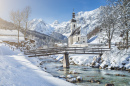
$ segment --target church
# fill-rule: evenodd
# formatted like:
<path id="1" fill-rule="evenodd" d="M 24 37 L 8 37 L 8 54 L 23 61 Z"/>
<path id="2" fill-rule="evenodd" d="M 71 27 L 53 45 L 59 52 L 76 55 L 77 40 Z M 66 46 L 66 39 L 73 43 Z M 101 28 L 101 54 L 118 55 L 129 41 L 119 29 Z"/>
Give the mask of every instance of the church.
<path id="1" fill-rule="evenodd" d="M 72 16 L 72 17 L 70 25 L 71 33 L 69 37 L 68 38 L 68 47 L 87 47 L 88 46 L 87 41 L 87 35 L 85 35 L 81 34 L 81 27 L 77 27 L 77 22 L 75 18 L 75 14 L 73 11 Z"/>

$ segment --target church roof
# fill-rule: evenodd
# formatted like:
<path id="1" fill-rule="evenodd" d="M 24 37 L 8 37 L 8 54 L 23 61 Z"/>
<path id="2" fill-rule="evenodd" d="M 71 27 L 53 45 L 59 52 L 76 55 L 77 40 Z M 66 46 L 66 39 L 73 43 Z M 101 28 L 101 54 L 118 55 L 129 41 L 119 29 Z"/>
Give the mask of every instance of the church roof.
<path id="1" fill-rule="evenodd" d="M 80 33 L 80 27 L 79 27 L 73 31 L 70 36 L 79 35 Z"/>
<path id="2" fill-rule="evenodd" d="M 75 19 L 71 19 L 71 22 L 76 22 L 76 20 Z"/>

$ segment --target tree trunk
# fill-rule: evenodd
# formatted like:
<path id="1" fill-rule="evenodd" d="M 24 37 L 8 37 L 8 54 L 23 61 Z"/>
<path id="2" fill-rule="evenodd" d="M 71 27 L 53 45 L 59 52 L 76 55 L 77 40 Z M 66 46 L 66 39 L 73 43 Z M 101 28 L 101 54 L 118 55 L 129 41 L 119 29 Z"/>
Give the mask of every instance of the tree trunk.
<path id="1" fill-rule="evenodd" d="M 27 26 L 27 21 L 26 23 L 26 27 L 24 33 L 24 40 L 26 38 L 26 34 Z"/>
<path id="2" fill-rule="evenodd" d="M 111 48 L 111 31 L 110 33 L 111 29 L 110 31 L 110 24 L 109 27 L 109 32 L 108 30 L 109 34 L 108 33 L 109 40 L 109 48 Z"/>
<path id="3" fill-rule="evenodd" d="M 18 49 L 19 47 L 19 31 L 20 27 L 20 23 L 19 21 L 18 33 Z"/>
<path id="4" fill-rule="evenodd" d="M 129 38 L 128 34 L 129 32 L 127 30 L 126 35 L 126 46 L 127 50 L 129 45 L 128 44 L 128 36 Z"/>

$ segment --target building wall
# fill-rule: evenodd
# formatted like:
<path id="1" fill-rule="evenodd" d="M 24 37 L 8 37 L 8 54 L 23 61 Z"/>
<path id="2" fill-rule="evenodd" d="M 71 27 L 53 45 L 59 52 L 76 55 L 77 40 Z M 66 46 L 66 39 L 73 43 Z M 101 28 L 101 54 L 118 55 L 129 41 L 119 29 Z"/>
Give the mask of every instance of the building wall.
<path id="1" fill-rule="evenodd" d="M 71 35 L 68 39 L 68 47 L 70 47 L 73 43 L 73 37 Z"/>
<path id="2" fill-rule="evenodd" d="M 68 47 L 84 47 L 88 46 L 87 41 L 87 36 L 84 36 L 76 35 L 74 36 L 70 36 L 68 39 Z M 76 45 L 76 44 L 73 43 L 80 43 Z"/>
<path id="3" fill-rule="evenodd" d="M 80 43 L 87 43 L 87 36 L 81 36 L 80 41 Z"/>
<path id="4" fill-rule="evenodd" d="M 78 27 L 77 26 L 76 22 L 71 22 L 71 34 L 73 31 L 74 30 Z M 75 24 L 75 28 L 74 26 Z"/>
<path id="5" fill-rule="evenodd" d="M 73 43 L 79 43 L 80 41 L 80 35 L 75 35 L 77 36 L 73 36 Z"/>

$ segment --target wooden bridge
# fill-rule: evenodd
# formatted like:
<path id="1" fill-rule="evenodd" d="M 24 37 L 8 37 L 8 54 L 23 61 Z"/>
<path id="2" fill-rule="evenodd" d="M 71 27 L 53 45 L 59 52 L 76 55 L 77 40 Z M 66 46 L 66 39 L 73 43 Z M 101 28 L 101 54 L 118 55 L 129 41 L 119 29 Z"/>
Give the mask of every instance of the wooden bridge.
<path id="1" fill-rule="evenodd" d="M 29 58 L 30 57 L 45 56 L 59 54 L 64 54 L 63 63 L 63 67 L 69 67 L 69 62 L 68 55 L 71 54 L 96 54 L 101 56 L 103 53 L 103 52 L 107 51 L 111 51 L 110 50 L 109 48 L 96 48 L 82 47 L 59 47 L 55 48 L 41 49 L 29 50 L 24 52 L 26 56 L 27 54 Z"/>

